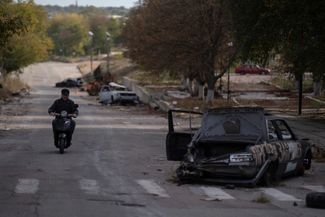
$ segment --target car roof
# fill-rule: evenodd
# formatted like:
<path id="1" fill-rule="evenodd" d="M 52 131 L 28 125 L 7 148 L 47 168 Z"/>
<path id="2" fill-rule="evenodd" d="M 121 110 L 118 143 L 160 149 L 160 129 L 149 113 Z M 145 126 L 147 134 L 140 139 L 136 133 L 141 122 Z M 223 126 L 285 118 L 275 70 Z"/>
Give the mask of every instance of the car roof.
<path id="1" fill-rule="evenodd" d="M 225 113 L 234 112 L 238 113 L 253 112 L 264 112 L 264 108 L 260 107 L 222 107 L 218 108 L 213 108 L 208 110 L 207 112 L 210 113 Z"/>

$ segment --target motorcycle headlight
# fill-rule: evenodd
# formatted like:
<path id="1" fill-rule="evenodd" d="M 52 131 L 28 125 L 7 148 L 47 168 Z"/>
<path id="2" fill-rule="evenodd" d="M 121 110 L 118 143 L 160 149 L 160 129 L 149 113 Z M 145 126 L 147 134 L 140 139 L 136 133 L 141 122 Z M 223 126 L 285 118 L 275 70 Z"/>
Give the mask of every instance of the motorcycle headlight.
<path id="1" fill-rule="evenodd" d="M 229 159 L 230 163 L 235 163 L 246 162 L 250 162 L 254 161 L 254 159 L 252 155 L 253 154 L 247 153 L 240 153 L 238 154 L 234 154 L 230 155 Z"/>
<path id="2" fill-rule="evenodd" d="M 67 111 L 62 111 L 61 114 L 62 117 L 67 117 L 68 114 Z"/>

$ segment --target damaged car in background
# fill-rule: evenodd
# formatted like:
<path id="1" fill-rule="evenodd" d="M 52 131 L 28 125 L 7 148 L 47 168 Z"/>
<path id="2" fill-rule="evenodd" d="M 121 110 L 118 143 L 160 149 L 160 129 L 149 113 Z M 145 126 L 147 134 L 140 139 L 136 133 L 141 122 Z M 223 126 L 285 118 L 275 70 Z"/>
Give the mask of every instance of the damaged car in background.
<path id="1" fill-rule="evenodd" d="M 260 184 L 268 186 L 277 182 L 280 178 L 291 175 L 303 175 L 306 170 L 310 169 L 312 154 L 310 145 L 306 139 L 299 140 L 284 120 L 265 115 L 263 108 L 241 107 L 243 108 L 222 108 L 209 110 L 202 114 L 201 125 L 197 130 L 192 127 L 192 119 L 189 117 L 189 125 L 188 129 L 175 130 L 175 117 L 180 114 L 188 114 L 190 117 L 199 112 L 175 110 L 170 110 L 168 114 L 169 130 L 166 140 L 166 145 L 167 159 L 171 161 L 181 161 L 176 173 L 180 181 L 201 180 L 229 184 L 237 184 L 253 186 Z"/>
<path id="2" fill-rule="evenodd" d="M 135 94 L 137 93 L 128 90 L 125 86 L 112 82 L 111 82 L 107 85 L 103 85 L 99 93 L 99 101 L 100 103 L 105 105 L 109 104 L 122 103 L 127 103 L 138 104 L 139 102 L 139 97 Z"/>
<path id="3" fill-rule="evenodd" d="M 60 82 L 57 82 L 55 85 L 55 87 L 68 87 L 66 88 L 80 87 L 82 86 L 84 82 L 82 78 L 67 78 Z"/>

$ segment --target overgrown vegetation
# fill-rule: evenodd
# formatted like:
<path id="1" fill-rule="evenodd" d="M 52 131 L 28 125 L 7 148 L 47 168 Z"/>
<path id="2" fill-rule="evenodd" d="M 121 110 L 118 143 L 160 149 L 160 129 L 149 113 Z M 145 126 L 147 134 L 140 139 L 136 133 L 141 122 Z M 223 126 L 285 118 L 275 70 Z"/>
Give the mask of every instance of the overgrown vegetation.
<path id="1" fill-rule="evenodd" d="M 324 51 L 325 29 L 323 24 L 325 20 L 325 2 L 321 0 L 309 1 L 281 0 L 181 0 L 176 2 L 171 0 L 144 0 L 142 4 L 132 10 L 128 19 L 124 33 L 128 50 L 127 54 L 133 61 L 156 74 L 167 72 L 172 72 L 191 81 L 196 80 L 200 87 L 207 86 L 209 90 L 207 102 L 213 98 L 212 94 L 217 80 L 222 76 L 232 63 L 251 61 L 264 65 L 274 56 L 280 57 L 278 61 L 282 67 L 283 71 L 293 74 L 296 80 L 301 80 L 303 74 L 308 71 L 313 73 L 313 81 L 318 84 L 324 76 L 324 63 L 325 55 Z M 314 88 L 315 95 L 319 94 L 321 88 Z M 192 91 L 190 84 L 188 91 Z"/>
<path id="2" fill-rule="evenodd" d="M 257 198 L 253 200 L 253 202 L 265 204 L 270 202 L 269 198 L 263 193 L 261 193 Z"/>
<path id="3" fill-rule="evenodd" d="M 8 98 L 12 95 L 15 94 L 19 94 L 19 92 L 23 90 L 27 91 L 29 88 L 26 84 L 19 79 L 19 77 L 15 76 L 7 76 L 7 77 L 0 79 L 0 100 L 3 100 Z"/>
<path id="4" fill-rule="evenodd" d="M 71 5 L 66 7 L 58 6 L 47 5 L 43 7 L 46 9 L 46 10 L 51 16 L 56 14 L 59 13 L 82 13 L 85 11 L 94 11 L 94 12 L 108 15 L 115 16 L 127 16 L 129 11 L 130 10 L 124 7 L 103 7 L 97 8 L 93 6 L 85 6 Z"/>
<path id="5" fill-rule="evenodd" d="M 128 55 L 145 69 L 155 72 L 159 75 L 165 72 L 174 73 L 179 77 L 189 78 L 190 84 L 194 79 L 199 86 L 199 96 L 204 98 L 203 89 L 203 85 L 207 83 L 208 89 L 207 101 L 211 101 L 214 97 L 214 87 L 216 83 L 228 69 L 234 59 L 235 51 L 235 47 L 231 46 L 232 34 L 232 29 L 228 1 L 222 0 L 180 0 L 175 2 L 174 0 L 145 0 L 143 4 L 131 11 L 124 33 L 128 49 Z"/>
<path id="6" fill-rule="evenodd" d="M 48 31 L 49 35 L 54 41 L 54 47 L 53 54 L 59 56 L 78 56 L 86 54 L 90 54 L 107 53 L 109 47 L 117 46 L 121 46 L 121 33 L 123 24 L 126 18 L 124 17 L 119 17 L 109 16 L 102 8 L 88 7 L 74 7 L 76 10 L 63 10 L 59 13 L 52 13 Z M 106 34 L 109 33 L 109 36 Z"/>
<path id="7" fill-rule="evenodd" d="M 43 8 L 34 4 L 33 0 L 15 2 L 11 0 L 0 0 L 0 72 L 2 76 L 18 70 L 34 62 L 43 60 L 48 57 L 48 53 L 52 46 L 52 44 L 46 33 L 47 21 L 47 15 Z"/>
<path id="8" fill-rule="evenodd" d="M 272 84 L 277 86 L 284 90 L 291 91 L 297 90 L 296 84 L 296 80 L 294 76 L 289 74 L 278 74 L 272 78 L 271 82 Z M 305 79 L 303 82 L 303 89 L 304 91 L 308 91 L 310 92 L 313 88 L 313 80 L 311 79 Z"/>

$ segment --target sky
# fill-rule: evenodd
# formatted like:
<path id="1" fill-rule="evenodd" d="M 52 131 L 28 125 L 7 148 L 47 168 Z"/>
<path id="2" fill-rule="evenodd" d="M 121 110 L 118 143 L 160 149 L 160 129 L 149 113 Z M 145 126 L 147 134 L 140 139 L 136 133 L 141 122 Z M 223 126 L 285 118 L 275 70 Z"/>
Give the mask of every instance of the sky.
<path id="1" fill-rule="evenodd" d="M 138 2 L 135 0 L 78 0 L 78 5 L 83 6 L 87 5 L 91 5 L 99 7 L 107 7 L 111 6 L 116 7 L 123 6 L 128 8 L 133 6 L 135 2 Z M 35 3 L 42 5 L 53 5 L 66 6 L 77 3 L 76 2 L 76 0 L 34 0 Z"/>

